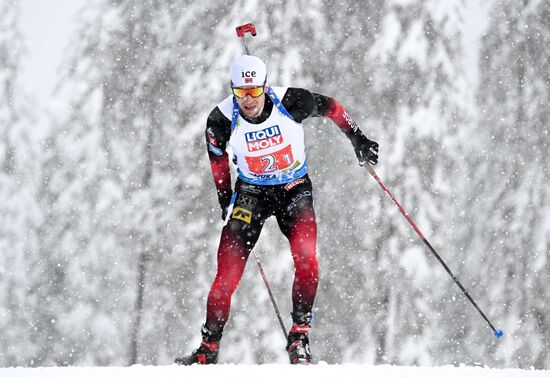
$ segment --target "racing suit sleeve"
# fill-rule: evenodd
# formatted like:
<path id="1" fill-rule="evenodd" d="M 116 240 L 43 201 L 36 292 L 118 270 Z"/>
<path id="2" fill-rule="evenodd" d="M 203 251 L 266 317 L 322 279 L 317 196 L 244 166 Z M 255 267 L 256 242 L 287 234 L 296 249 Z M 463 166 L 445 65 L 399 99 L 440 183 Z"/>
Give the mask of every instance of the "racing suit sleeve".
<path id="1" fill-rule="evenodd" d="M 323 116 L 330 119 L 347 135 L 357 132 L 359 130 L 357 125 L 352 119 L 339 102 L 332 98 L 300 88 L 288 88 L 286 93 L 283 98 L 282 103 L 289 113 L 293 116 L 294 120 L 300 123 L 306 118 Z"/>
<path id="2" fill-rule="evenodd" d="M 317 117 L 322 116 L 331 119 L 349 139 L 353 147 L 357 157 L 361 165 L 367 162 L 372 164 L 376 164 L 378 159 L 378 143 L 368 139 L 361 131 L 358 126 L 340 103 L 336 99 L 329 97 L 300 88 L 288 88 L 282 102 L 285 107 L 298 123 L 309 117 Z"/>
<path id="3" fill-rule="evenodd" d="M 231 121 L 225 117 L 217 106 L 210 114 L 207 120 L 205 135 L 208 154 L 219 203 L 223 211 L 229 206 L 232 194 L 230 171 L 229 162 L 229 157 L 226 151 L 226 146 L 230 136 L 230 131 Z"/>

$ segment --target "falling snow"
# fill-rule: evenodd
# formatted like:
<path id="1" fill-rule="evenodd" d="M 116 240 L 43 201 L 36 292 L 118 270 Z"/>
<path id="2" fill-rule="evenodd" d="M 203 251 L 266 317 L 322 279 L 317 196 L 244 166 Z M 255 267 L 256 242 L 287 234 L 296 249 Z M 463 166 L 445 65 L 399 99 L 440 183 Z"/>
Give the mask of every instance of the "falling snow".
<path id="1" fill-rule="evenodd" d="M 323 364 L 312 366 L 318 376 L 360 374 L 392 376 L 466 375 L 477 376 L 540 375 L 528 369 L 550 369 L 550 203 L 549 186 L 550 6 L 547 0 L 492 0 L 480 5 L 476 0 L 386 0 L 363 2 L 322 0 L 221 2 L 212 0 L 197 2 L 143 0 L 138 2 L 102 0 L 90 2 L 77 12 L 78 26 L 67 38 L 55 79 L 55 90 L 47 100 L 33 95 L 33 84 L 20 78 L 27 44 L 20 22 L 20 0 L 0 0 L 0 218 L 0 367 L 167 365 L 199 344 L 206 296 L 216 270 L 216 249 L 222 224 L 204 142 L 205 117 L 229 92 L 230 62 L 242 52 L 233 27 L 252 20 L 258 31 L 249 48 L 267 63 L 269 84 L 304 88 L 339 99 L 369 138 L 380 142 L 380 163 L 374 168 L 493 323 L 506 333 L 498 339 L 369 174 L 357 165 L 351 144 L 335 125 L 325 119 L 307 119 L 304 125 L 318 224 L 320 279 L 311 338 L 312 353 Z M 289 373 L 286 365 L 255 366 L 250 364 L 287 364 L 286 344 L 254 262 L 249 264 L 232 303 L 232 313 L 221 344 L 220 360 L 222 369 L 185 369 L 191 373 L 220 370 L 228 375 Z M 293 267 L 291 255 L 274 219 L 268 219 L 256 248 L 288 325 Z M 40 375 L 99 375 L 97 368 L 29 369 L 0 369 L 1 376 Z M 116 376 L 158 374 L 160 369 L 138 367 L 103 370 Z M 176 367 L 160 367 L 165 374 L 181 373 Z M 344 364 L 336 373 L 332 364 Z"/>

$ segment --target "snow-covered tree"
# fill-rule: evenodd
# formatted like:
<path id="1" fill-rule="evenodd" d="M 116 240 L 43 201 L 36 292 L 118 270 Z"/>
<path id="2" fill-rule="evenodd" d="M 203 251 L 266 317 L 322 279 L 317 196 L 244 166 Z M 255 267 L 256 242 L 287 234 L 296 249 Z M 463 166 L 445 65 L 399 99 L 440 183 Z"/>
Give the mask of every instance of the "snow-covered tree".
<path id="1" fill-rule="evenodd" d="M 462 57 L 461 34 L 461 1 L 445 2 L 385 1 L 364 15 L 359 5 L 346 4 L 347 18 L 342 18 L 338 29 L 343 41 L 337 62 L 338 81 L 334 84 L 351 91 L 351 113 L 368 135 L 381 144 L 379 174 L 434 245 L 450 247 L 445 237 L 453 232 L 446 219 L 454 216 L 455 186 L 461 179 L 460 129 L 465 126 L 467 117 L 464 73 L 460 64 Z M 340 338 L 334 333 L 330 337 L 340 339 L 336 353 L 346 361 L 359 359 L 378 362 L 429 364 L 437 361 L 428 344 L 438 340 L 437 302 L 438 292 L 449 288 L 448 278 L 389 200 L 366 172 L 341 169 L 330 177 L 331 191 L 337 200 L 329 211 L 321 214 L 328 229 L 343 228 L 338 237 L 327 238 L 322 246 L 330 253 L 334 253 L 328 271 L 331 320 L 340 321 L 346 335 Z M 346 163 L 355 166 L 353 154 L 349 152 Z M 357 22 L 345 23 L 351 15 Z"/>
<path id="2" fill-rule="evenodd" d="M 63 261 L 63 291 L 58 330 L 75 351 L 66 362 L 88 362 L 101 365 L 130 362 L 154 362 L 168 347 L 170 356 L 176 351 L 171 348 L 180 330 L 175 324 L 180 315 L 186 318 L 197 314 L 181 312 L 178 290 L 186 290 L 195 268 L 205 258 L 195 257 L 205 245 L 204 233 L 208 234 L 206 200 L 201 198 L 203 180 L 197 166 L 200 162 L 196 149 L 204 146 L 198 131 L 192 127 L 199 96 L 205 82 L 192 56 L 196 45 L 185 40 L 192 21 L 186 18 L 194 12 L 184 4 L 153 1 L 139 2 L 118 1 L 96 4 L 86 9 L 82 16 L 86 23 L 76 41 L 70 71 L 61 84 L 59 96 L 70 100 L 72 111 L 67 119 L 60 121 L 51 139 L 52 155 L 45 168 L 49 177 L 46 191 L 52 207 L 51 229 L 53 249 L 58 250 Z"/>
<path id="3" fill-rule="evenodd" d="M 472 351 L 482 356 L 482 362 L 491 357 L 510 366 L 548 368 L 550 361 L 548 350 L 550 346 L 550 321 L 547 314 L 547 304 L 549 300 L 548 282 L 550 278 L 550 234 L 548 185 L 550 181 L 548 149 L 550 142 L 548 127 L 550 116 L 548 104 L 550 97 L 550 4 L 546 1 L 504 1 L 496 2 L 491 12 L 492 18 L 490 28 L 484 37 L 481 55 L 481 79 L 478 97 L 481 116 L 477 135 L 476 176 L 471 188 L 471 211 L 476 210 L 478 215 L 473 235 L 473 245 L 484 252 L 468 262 L 477 266 L 479 280 L 486 291 L 492 306 L 491 314 L 496 317 L 508 333 L 499 346 L 490 344 Z"/>
<path id="4" fill-rule="evenodd" d="M 30 329 L 35 325 L 33 315 L 34 308 L 31 267 L 38 257 L 36 253 L 38 240 L 37 228 L 41 220 L 36 201 L 36 162 L 39 155 L 35 135 L 33 131 L 29 107 L 23 104 L 24 93 L 20 89 L 18 80 L 24 45 L 18 26 L 19 14 L 19 6 L 17 1 L 2 1 L 0 5 L 0 248 L 2 259 L 0 266 L 0 342 L 0 366 L 27 365 L 35 352 Z"/>

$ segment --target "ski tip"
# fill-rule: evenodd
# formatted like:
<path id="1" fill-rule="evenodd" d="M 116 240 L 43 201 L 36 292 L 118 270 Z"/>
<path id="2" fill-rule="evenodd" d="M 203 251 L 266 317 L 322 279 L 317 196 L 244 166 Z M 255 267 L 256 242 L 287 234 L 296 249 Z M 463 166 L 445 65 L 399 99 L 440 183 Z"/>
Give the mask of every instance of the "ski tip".
<path id="1" fill-rule="evenodd" d="M 497 338 L 501 338 L 504 334 L 503 330 L 499 329 L 497 329 L 494 334 Z"/>

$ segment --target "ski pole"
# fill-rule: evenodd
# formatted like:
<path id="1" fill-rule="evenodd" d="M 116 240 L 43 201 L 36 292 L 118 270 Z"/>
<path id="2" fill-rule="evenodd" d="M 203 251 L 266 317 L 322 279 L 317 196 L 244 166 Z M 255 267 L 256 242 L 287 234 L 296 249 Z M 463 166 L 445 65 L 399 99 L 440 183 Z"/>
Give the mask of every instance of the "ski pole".
<path id="1" fill-rule="evenodd" d="M 278 307 L 264 271 L 256 252 L 253 249 L 252 252 L 265 286 L 267 290 L 281 328 L 282 329 L 285 340 L 287 336 L 287 332 Z M 250 55 L 250 53 L 244 37 L 249 32 L 252 36 L 256 36 L 256 29 L 254 23 L 248 23 L 236 27 L 236 32 L 238 37 L 241 41 L 243 47 L 247 55 Z"/>
<path id="2" fill-rule="evenodd" d="M 493 331 L 494 335 L 498 338 L 502 337 L 504 334 L 503 330 L 495 328 L 491 322 L 470 295 L 460 282 L 454 273 L 450 269 L 423 234 L 407 213 L 402 207 L 391 192 L 389 190 L 383 183 L 376 173 L 373 167 L 368 162 L 364 165 L 368 171 L 390 198 L 409 223 L 431 252 L 437 259 L 446 271 L 471 303 Z"/>
<path id="3" fill-rule="evenodd" d="M 253 250 L 252 252 L 259 270 L 263 280 L 273 306 L 281 328 L 283 333 L 284 338 L 286 339 L 288 333 L 287 332 L 283 321 L 278 307 L 275 300 L 274 296 L 270 287 L 266 276 L 263 268 L 255 251 Z"/>

